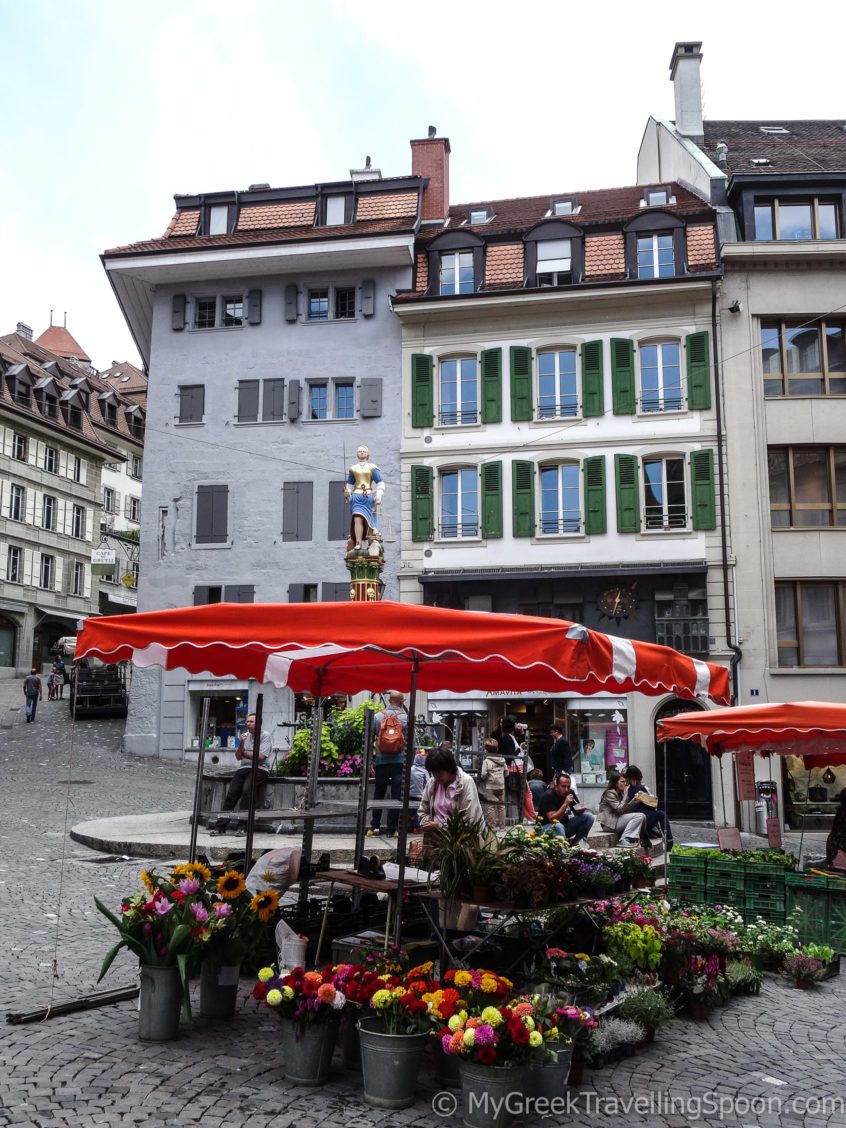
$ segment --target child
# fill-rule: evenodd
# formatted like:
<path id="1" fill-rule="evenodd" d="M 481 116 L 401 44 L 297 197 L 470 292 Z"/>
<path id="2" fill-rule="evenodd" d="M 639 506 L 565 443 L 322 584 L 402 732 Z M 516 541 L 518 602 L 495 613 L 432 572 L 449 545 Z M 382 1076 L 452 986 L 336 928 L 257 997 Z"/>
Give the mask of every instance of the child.
<path id="1" fill-rule="evenodd" d="M 507 768 L 505 758 L 500 754 L 498 741 L 492 737 L 485 741 L 484 748 L 485 753 L 481 768 L 481 786 L 480 791 L 487 823 L 492 828 L 505 829 L 505 781 Z"/>

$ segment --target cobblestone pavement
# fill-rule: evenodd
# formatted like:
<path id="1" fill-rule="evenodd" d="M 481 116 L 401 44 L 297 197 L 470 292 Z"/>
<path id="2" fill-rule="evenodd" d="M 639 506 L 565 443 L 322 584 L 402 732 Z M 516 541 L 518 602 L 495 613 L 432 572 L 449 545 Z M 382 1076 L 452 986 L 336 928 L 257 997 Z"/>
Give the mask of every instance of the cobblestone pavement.
<path id="1" fill-rule="evenodd" d="M 58 1017 L 34 1025 L 3 1025 L 0 1049 L 0 1125 L 162 1126 L 203 1125 L 258 1128 L 361 1128 L 459 1123 L 433 1113 L 434 1080 L 425 1072 L 416 1105 L 399 1113 L 374 1110 L 363 1104 L 359 1077 L 337 1068 L 328 1087 L 314 1092 L 288 1087 L 280 1075 L 276 1021 L 248 1000 L 250 984 L 243 981 L 243 1003 L 232 1023 L 199 1021 L 173 1044 L 143 1045 L 137 1041 L 137 1015 L 133 1001 Z M 72 742 L 66 702 L 42 702 L 36 723 L 0 731 L 0 764 L 4 781 L 0 898 L 4 959 L 0 967 L 0 993 L 4 1011 L 30 1011 L 50 1002 L 68 1001 L 88 991 L 134 983 L 133 959 L 124 952 L 102 985 L 95 985 L 100 963 L 114 936 L 93 906 L 94 894 L 114 903 L 135 884 L 140 860 L 105 860 L 66 839 L 66 827 L 89 817 L 189 807 L 194 773 L 174 764 L 126 759 L 119 752 L 121 721 L 79 721 Z M 792 1128 L 846 1125 L 845 1113 L 810 1102 L 845 1098 L 844 1057 L 846 986 L 839 978 L 825 983 L 814 993 L 802 993 L 768 976 L 761 998 L 740 999 L 711 1014 L 707 1022 L 674 1021 L 651 1048 L 589 1077 L 570 1111 L 547 1122 L 580 1126 L 633 1123 L 681 1128 L 693 1123 Z M 745 1099 L 738 1113 L 709 1111 L 708 1092 L 714 1100 Z M 19 687 L 0 682 L 0 707 L 17 697 Z M 669 1103 L 702 1098 L 701 1117 L 694 1106 Z M 58 978 L 51 978 L 55 952 Z M 633 1096 L 641 1103 L 626 1110 Z"/>

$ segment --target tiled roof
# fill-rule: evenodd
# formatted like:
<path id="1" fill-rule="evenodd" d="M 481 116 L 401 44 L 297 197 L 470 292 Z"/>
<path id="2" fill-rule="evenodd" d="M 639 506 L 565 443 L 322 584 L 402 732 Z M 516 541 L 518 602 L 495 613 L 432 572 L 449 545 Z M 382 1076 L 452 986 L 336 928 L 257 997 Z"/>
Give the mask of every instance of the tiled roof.
<path id="1" fill-rule="evenodd" d="M 802 172 L 810 175 L 823 172 L 846 172 L 846 120 L 808 120 L 798 121 L 776 119 L 744 121 L 705 121 L 702 148 L 713 162 L 719 166 L 716 147 L 721 141 L 727 145 L 726 172 L 765 175 Z M 784 128 L 788 133 L 765 133 L 761 127 Z M 766 159 L 768 164 L 752 163 Z"/>
<path id="2" fill-rule="evenodd" d="M 84 362 L 90 365 L 90 359 L 66 327 L 56 325 L 52 325 L 37 338 L 35 343 L 39 345 L 60 357 Z"/>
<path id="3" fill-rule="evenodd" d="M 32 416 L 33 420 L 95 443 L 105 451 L 113 451 L 112 447 L 97 434 L 95 427 L 103 429 L 118 438 L 134 442 L 142 441 L 132 436 L 124 409 L 136 406 L 136 400 L 122 395 L 108 382 L 39 344 L 17 334 L 0 337 L 0 406 L 13 405 L 16 412 Z M 83 378 L 90 386 L 89 409 L 82 412 L 82 429 L 70 428 L 59 411 L 55 418 L 44 417 L 33 400 L 29 407 L 18 403 L 13 399 L 5 373 L 11 365 L 25 364 L 34 381 L 49 380 L 55 375 L 42 366 L 54 361 L 60 371 L 56 379 L 59 395 L 73 390 L 72 382 Z M 107 423 L 99 395 L 111 391 L 117 400 L 118 408 L 115 425 Z"/>
<path id="4" fill-rule="evenodd" d="M 146 407 L 146 398 L 148 386 L 148 378 L 143 372 L 129 362 L 115 362 L 113 365 L 99 373 L 100 379 L 109 384 L 122 396 L 141 406 Z"/>

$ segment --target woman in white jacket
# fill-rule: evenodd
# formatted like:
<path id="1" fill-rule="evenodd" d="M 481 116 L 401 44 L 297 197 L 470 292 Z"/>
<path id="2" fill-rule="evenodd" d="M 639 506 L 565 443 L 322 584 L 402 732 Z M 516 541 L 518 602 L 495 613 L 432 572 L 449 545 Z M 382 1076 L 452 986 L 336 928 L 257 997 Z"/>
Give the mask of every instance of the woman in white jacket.
<path id="1" fill-rule="evenodd" d="M 427 755 L 426 770 L 431 774 L 420 801 L 418 814 L 420 827 L 423 831 L 435 829 L 443 825 L 453 809 L 462 812 L 469 821 L 484 821 L 482 808 L 474 780 L 460 768 L 451 752 L 438 748 Z"/>

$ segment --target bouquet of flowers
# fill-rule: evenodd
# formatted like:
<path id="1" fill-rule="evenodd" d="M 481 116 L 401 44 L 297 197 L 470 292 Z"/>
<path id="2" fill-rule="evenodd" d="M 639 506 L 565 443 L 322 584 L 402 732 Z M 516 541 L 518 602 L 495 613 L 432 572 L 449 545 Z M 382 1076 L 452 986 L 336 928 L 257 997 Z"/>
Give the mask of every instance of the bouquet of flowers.
<path id="1" fill-rule="evenodd" d="M 319 1021 L 327 1021 L 343 1009 L 346 1003 L 346 995 L 335 983 L 335 969 L 330 966 L 320 971 L 306 971 L 299 967 L 284 976 L 278 975 L 275 967 L 265 967 L 258 972 L 258 980 L 253 990 L 253 997 L 263 1002 L 281 1017 L 303 1025 Z"/>
<path id="2" fill-rule="evenodd" d="M 471 1010 L 507 1000 L 513 991 L 513 983 L 505 977 L 484 969 L 477 969 L 472 971 L 449 969 L 443 977 L 443 981 L 447 986 L 457 988 L 464 998 L 466 1007 Z"/>
<path id="3" fill-rule="evenodd" d="M 380 985 L 370 998 L 369 1007 L 383 1021 L 386 1034 L 414 1034 L 428 1032 L 430 1025 L 428 997 L 438 988 L 438 983 L 423 977 L 431 974 L 434 966 L 430 963 L 413 969 L 402 979 L 392 976 L 382 976 Z"/>
<path id="4" fill-rule="evenodd" d="M 276 913 L 279 902 L 279 895 L 275 890 L 267 889 L 253 895 L 247 890 L 243 874 L 236 870 L 229 870 L 216 880 L 211 902 L 211 915 L 215 925 L 211 932 L 206 958 L 213 958 L 225 965 L 237 965 L 254 956 L 261 942 L 266 926 Z"/>
<path id="5" fill-rule="evenodd" d="M 520 1001 L 511 1006 L 487 1005 L 472 1015 L 465 1009 L 453 1015 L 438 1034 L 444 1052 L 448 1055 L 457 1055 L 484 1065 L 503 1065 L 514 1062 L 524 1062 L 544 1047 L 544 1034 L 534 1018 L 535 1009 L 529 1001 Z"/>

